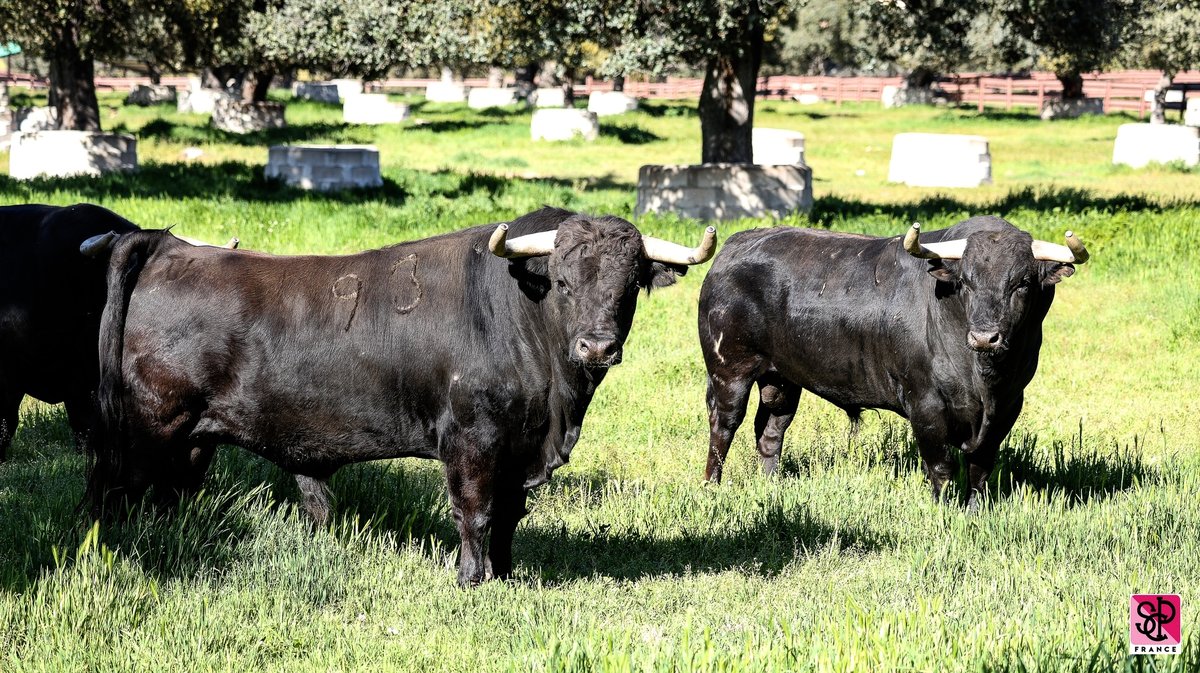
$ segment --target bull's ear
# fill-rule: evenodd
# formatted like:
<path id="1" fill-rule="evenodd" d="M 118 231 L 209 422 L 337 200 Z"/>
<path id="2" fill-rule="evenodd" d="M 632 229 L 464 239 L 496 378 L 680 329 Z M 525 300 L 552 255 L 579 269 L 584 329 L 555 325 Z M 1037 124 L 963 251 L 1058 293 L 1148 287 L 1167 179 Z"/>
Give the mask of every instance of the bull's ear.
<path id="1" fill-rule="evenodd" d="M 654 288 L 666 287 L 675 284 L 677 276 L 686 275 L 688 266 L 671 264 L 655 261 L 651 261 L 643 267 L 639 285 L 649 291 Z"/>
<path id="2" fill-rule="evenodd" d="M 1074 265 L 1069 263 L 1049 262 L 1042 263 L 1042 287 L 1048 287 L 1054 285 L 1063 279 L 1069 277 L 1075 273 L 1075 269 Z"/>
<path id="3" fill-rule="evenodd" d="M 951 260 L 937 259 L 929 260 L 928 273 L 939 281 L 951 283 L 957 281 L 959 273 L 959 267 L 957 262 Z"/>

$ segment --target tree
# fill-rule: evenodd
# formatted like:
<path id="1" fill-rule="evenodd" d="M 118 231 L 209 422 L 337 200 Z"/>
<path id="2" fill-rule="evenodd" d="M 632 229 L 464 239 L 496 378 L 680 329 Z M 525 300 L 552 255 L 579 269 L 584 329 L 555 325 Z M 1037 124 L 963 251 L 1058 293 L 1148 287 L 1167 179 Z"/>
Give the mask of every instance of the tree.
<path id="1" fill-rule="evenodd" d="M 74 130 L 101 131 L 99 108 L 94 85 L 94 61 L 98 58 L 118 58 L 128 51 L 132 42 L 131 28 L 138 13 L 152 11 L 151 2 L 131 0 L 0 0 L 0 41 L 15 41 L 28 51 L 41 54 L 49 63 L 50 101 L 57 113 L 60 128 Z"/>
<path id="2" fill-rule="evenodd" d="M 860 52 L 859 60 L 866 68 L 877 69 L 891 65 L 905 73 L 905 86 L 915 89 L 929 89 L 941 75 L 954 70 L 971 60 L 969 37 L 973 20 L 979 8 L 979 3 L 965 3 L 954 0 L 881 0 L 877 2 L 854 3 L 854 12 L 864 28 L 856 37 Z"/>
<path id="3" fill-rule="evenodd" d="M 1039 64 L 1053 71 L 1063 86 L 1063 101 L 1084 98 L 1082 74 L 1099 70 L 1109 65 L 1119 53 L 1122 45 L 1134 29 L 1142 0 L 993 0 L 999 21 L 1010 27 L 1012 44 L 1008 47 L 1011 53 L 1030 52 L 1036 54 Z M 1020 46 L 1019 41 L 1028 42 L 1028 46 Z"/>
<path id="4" fill-rule="evenodd" d="M 798 74 L 823 75 L 835 70 L 855 69 L 860 65 L 861 57 L 860 47 L 866 35 L 866 26 L 854 9 L 853 3 L 842 0 L 811 0 L 796 8 L 792 21 L 781 27 L 774 39 L 768 43 L 763 65 L 780 74 Z"/>
<path id="5" fill-rule="evenodd" d="M 702 162 L 752 163 L 752 133 L 755 95 L 767 34 L 776 30 L 789 15 L 793 5 L 786 0 L 629 0 L 611 8 L 609 21 L 625 38 L 615 49 L 605 68 L 611 75 L 640 71 L 662 76 L 679 63 L 703 66 L 705 75 L 698 105 L 702 135 Z"/>
<path id="6" fill-rule="evenodd" d="M 1200 67 L 1200 42 L 1194 33 L 1200 24 L 1200 0 L 1143 0 L 1137 19 L 1137 26 L 1132 37 L 1126 44 L 1125 64 L 1160 71 L 1162 75 L 1155 90 L 1155 103 L 1151 115 L 1151 123 L 1165 123 L 1165 112 L 1166 92 L 1178 72 L 1193 68 Z"/>

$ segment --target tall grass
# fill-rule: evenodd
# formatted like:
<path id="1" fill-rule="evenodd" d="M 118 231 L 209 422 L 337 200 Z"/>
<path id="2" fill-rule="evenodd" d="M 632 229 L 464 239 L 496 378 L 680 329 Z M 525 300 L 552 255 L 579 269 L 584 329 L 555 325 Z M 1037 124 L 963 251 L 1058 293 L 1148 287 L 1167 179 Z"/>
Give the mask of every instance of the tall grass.
<path id="1" fill-rule="evenodd" d="M 27 400 L 9 462 L 0 466 L 0 671 L 167 670 L 875 671 L 1196 670 L 1200 665 L 1193 610 L 1200 564 L 1200 403 L 1195 394 L 1200 375 L 1200 185 L 1194 172 L 1113 169 L 1107 157 L 1120 116 L 1047 124 L 1029 118 L 952 109 L 882 111 L 867 105 L 805 107 L 772 102 L 759 107 L 759 124 L 805 131 L 819 198 L 809 216 L 723 224 L 721 234 L 779 223 L 894 236 L 915 219 L 937 229 L 972 214 L 996 212 L 1048 241 L 1073 228 L 1085 239 L 1094 258 L 1060 286 L 1025 411 L 1002 449 L 990 504 L 976 516 L 929 500 L 908 426 L 890 414 L 867 414 L 857 434 L 838 410 L 807 394 L 786 441 L 780 475 L 759 476 L 748 426 L 737 436 L 721 487 L 700 483 L 707 442 L 704 375 L 695 334 L 695 305 L 705 266 L 641 300 L 625 359 L 599 391 L 571 463 L 531 496 L 530 515 L 517 531 L 515 580 L 463 592 L 453 582 L 457 540 L 438 464 L 411 460 L 360 464 L 333 479 L 337 514 L 329 528 L 314 529 L 297 511 L 294 483 L 278 469 L 239 448 L 222 448 L 203 492 L 171 512 L 149 507 L 127 522 L 97 528 L 78 512 L 85 460 L 74 452 L 62 409 Z M 143 168 L 131 176 L 22 182 L 0 179 L 0 203 L 98 201 L 147 227 L 174 225 L 184 234 L 218 240 L 237 234 L 247 247 L 279 253 L 343 253 L 511 217 L 545 204 L 632 216 L 637 165 L 696 160 L 699 122 L 682 103 L 657 102 L 607 125 L 596 144 L 529 142 L 527 112 L 514 109 L 484 114 L 452 106 L 420 106 L 417 123 L 391 128 L 346 127 L 333 106 L 293 104 L 287 130 L 240 138 L 212 131 L 201 118 L 160 108 L 125 109 L 106 97 L 106 125 L 138 134 Z M 948 193 L 887 185 L 883 177 L 890 134 L 910 130 L 980 133 L 992 139 L 996 186 Z M 261 179 L 267 142 L 374 142 L 384 155 L 384 188 L 336 195 L 305 194 Z M 1174 657 L 1127 657 L 1128 595 L 1147 591 L 1183 593 L 1185 653 Z M 696 240 L 697 224 L 671 217 L 644 217 L 641 230 L 677 240 Z M 179 164 L 179 153 L 190 144 L 204 149 L 200 163 Z"/>

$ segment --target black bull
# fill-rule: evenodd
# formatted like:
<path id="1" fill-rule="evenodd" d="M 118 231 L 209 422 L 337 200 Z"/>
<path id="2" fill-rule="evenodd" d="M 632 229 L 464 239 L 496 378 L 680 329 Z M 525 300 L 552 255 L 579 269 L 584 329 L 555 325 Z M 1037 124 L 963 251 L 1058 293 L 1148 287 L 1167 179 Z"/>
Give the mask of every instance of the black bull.
<path id="1" fill-rule="evenodd" d="M 968 467 L 971 507 L 978 506 L 1000 445 L 1022 409 L 1024 389 L 1035 375 L 1042 338 L 1042 322 L 1052 303 L 1055 284 L 1088 257 L 1085 248 L 1068 231 L 1068 247 L 1037 241 L 998 217 L 976 217 L 919 239 L 916 226 L 905 241 L 793 228 L 759 229 L 731 236 L 703 283 L 698 313 L 699 333 L 707 370 L 710 441 L 706 478 L 719 481 L 731 440 L 744 417 L 752 386 L 758 384 L 760 401 L 754 424 L 758 450 L 766 472 L 776 469 L 786 431 L 796 411 L 801 391 L 805 388 L 843 409 L 855 420 L 863 408 L 889 409 L 909 420 L 935 496 L 943 493 L 954 463 L 946 445 L 961 447 Z"/>
<path id="2" fill-rule="evenodd" d="M 297 475 L 307 510 L 318 522 L 328 516 L 326 481 L 342 464 L 414 455 L 443 461 L 455 522 L 462 540 L 458 580 L 466 585 L 510 574 L 512 533 L 525 513 L 526 491 L 546 481 L 555 468 L 565 463 L 578 438 L 585 412 L 608 367 L 618 363 L 634 316 L 638 290 L 668 285 L 691 264 L 707 260 L 716 244 L 712 229 L 697 250 L 642 236 L 633 225 L 616 217 L 590 217 L 547 208 L 500 227 L 490 225 L 353 255 L 284 257 L 190 247 L 159 231 L 121 236 L 112 247 L 108 299 L 101 328 L 100 436 L 93 442 L 97 453 L 89 489 L 98 513 L 108 501 L 140 496 L 148 487 L 169 494 L 197 488 L 218 443 L 245 447 Z"/>
<path id="3" fill-rule="evenodd" d="M 87 259 L 79 254 L 80 244 L 90 237 L 110 231 L 129 233 L 138 227 L 110 211 L 94 205 L 80 204 L 72 206 L 26 205 L 0 207 L 0 460 L 4 459 L 18 422 L 19 403 L 26 394 L 48 403 L 64 402 L 69 422 L 77 443 L 81 441 L 91 420 L 92 398 L 99 378 L 96 340 L 105 299 L 104 282 L 107 267 L 103 260 Z"/>

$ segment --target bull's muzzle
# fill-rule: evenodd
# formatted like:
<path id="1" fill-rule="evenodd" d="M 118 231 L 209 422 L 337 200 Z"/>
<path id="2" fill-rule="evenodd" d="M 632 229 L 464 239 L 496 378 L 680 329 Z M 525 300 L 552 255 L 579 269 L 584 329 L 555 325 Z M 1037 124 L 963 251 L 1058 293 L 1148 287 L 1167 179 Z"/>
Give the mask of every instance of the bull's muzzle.
<path id="1" fill-rule="evenodd" d="M 1007 344 L 1002 335 L 998 330 L 969 330 L 967 338 L 967 344 L 969 348 L 977 352 L 986 353 L 999 353 L 1007 349 Z"/>
<path id="2" fill-rule="evenodd" d="M 598 334 L 589 334 L 578 337 L 575 341 L 571 355 L 572 360 L 582 365 L 590 367 L 611 367 L 620 363 L 622 359 L 622 346 L 615 336 Z"/>

